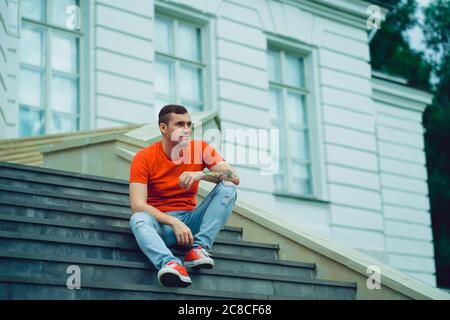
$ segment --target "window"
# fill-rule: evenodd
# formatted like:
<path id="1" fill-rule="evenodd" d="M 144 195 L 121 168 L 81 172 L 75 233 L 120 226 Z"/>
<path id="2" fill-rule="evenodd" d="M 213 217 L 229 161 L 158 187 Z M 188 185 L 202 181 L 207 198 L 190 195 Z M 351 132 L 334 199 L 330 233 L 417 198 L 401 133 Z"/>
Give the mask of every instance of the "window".
<path id="1" fill-rule="evenodd" d="M 269 113 L 272 127 L 280 130 L 280 153 L 274 157 L 281 163 L 279 173 L 274 176 L 276 192 L 303 195 L 312 193 L 311 159 L 310 154 L 307 99 L 309 93 L 305 79 L 305 57 L 269 46 L 268 56 L 270 107 Z"/>
<path id="2" fill-rule="evenodd" d="M 163 105 L 174 103 L 185 105 L 190 112 L 202 111 L 204 108 L 204 93 L 203 88 L 205 64 L 203 63 L 201 38 L 201 29 L 195 25 L 163 16 L 156 16 L 155 25 L 155 57 L 156 63 L 155 78 L 155 93 L 156 97 L 155 108 L 156 117 Z"/>
<path id="3" fill-rule="evenodd" d="M 78 29 L 73 30 L 67 29 L 66 22 L 69 16 L 65 9 L 72 5 L 80 5 L 77 0 L 21 0 L 22 21 L 20 47 L 20 81 L 19 98 L 20 102 L 19 117 L 19 136 L 33 136 L 51 133 L 69 132 L 79 130 L 80 124 L 80 43 L 82 35 Z"/>

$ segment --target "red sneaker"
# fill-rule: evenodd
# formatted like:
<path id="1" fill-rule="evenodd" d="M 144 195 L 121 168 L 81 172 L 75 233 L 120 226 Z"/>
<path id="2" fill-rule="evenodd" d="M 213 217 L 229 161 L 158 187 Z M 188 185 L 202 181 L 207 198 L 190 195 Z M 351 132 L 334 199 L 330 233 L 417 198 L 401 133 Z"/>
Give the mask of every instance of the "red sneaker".
<path id="1" fill-rule="evenodd" d="M 165 265 L 158 273 L 158 279 L 161 285 L 169 287 L 188 287 L 192 282 L 186 270 L 183 266 L 179 264 L 175 261 L 171 261 Z"/>
<path id="2" fill-rule="evenodd" d="M 211 256 L 202 246 L 198 246 L 200 247 L 190 249 L 186 254 L 185 257 L 184 265 L 187 267 L 199 267 L 208 269 L 212 269 L 214 266 L 214 260 L 209 256 Z"/>

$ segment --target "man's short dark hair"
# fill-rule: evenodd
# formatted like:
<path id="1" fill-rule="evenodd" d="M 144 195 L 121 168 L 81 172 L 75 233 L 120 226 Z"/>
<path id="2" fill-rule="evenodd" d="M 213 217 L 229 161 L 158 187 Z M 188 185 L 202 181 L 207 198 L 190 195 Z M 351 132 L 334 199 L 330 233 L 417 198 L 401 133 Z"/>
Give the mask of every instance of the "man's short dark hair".
<path id="1" fill-rule="evenodd" d="M 188 113 L 188 111 L 184 106 L 180 105 L 172 104 L 168 104 L 170 105 L 165 105 L 160 111 L 158 117 L 158 124 L 164 123 L 168 126 L 170 119 L 170 115 L 171 113 L 180 114 L 184 114 Z"/>

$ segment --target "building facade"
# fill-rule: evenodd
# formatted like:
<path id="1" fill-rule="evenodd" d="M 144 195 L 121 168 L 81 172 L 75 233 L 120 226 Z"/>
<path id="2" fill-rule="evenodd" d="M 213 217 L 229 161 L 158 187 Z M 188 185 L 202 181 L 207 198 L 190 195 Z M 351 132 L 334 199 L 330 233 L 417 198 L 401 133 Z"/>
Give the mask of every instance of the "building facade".
<path id="1" fill-rule="evenodd" d="M 192 112 L 210 110 L 219 111 L 222 131 L 241 129 L 277 129 L 279 138 L 275 155 L 280 167 L 276 175 L 262 175 L 258 164 L 240 163 L 227 156 L 227 149 L 236 146 L 236 142 L 226 137 L 219 146 L 226 159 L 236 167 L 241 176 L 240 197 L 273 211 L 294 224 L 305 226 L 327 237 L 362 251 L 431 285 L 435 285 L 435 267 L 423 136 L 422 113 L 431 100 L 430 94 L 407 87 L 402 80 L 380 74 L 371 69 L 367 23 L 369 2 L 357 0 L 181 0 L 165 1 L 143 0 L 0 0 L 0 138 L 12 138 L 153 122 L 160 108 L 167 103 L 182 103 Z M 237 143 L 240 152 L 272 150 L 250 140 Z"/>

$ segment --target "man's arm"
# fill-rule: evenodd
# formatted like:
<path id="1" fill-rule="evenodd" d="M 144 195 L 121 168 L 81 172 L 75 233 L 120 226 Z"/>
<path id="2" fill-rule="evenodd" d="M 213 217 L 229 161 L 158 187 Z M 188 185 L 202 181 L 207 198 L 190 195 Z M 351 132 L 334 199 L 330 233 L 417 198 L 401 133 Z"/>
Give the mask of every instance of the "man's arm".
<path id="1" fill-rule="evenodd" d="M 147 185 L 142 183 L 130 183 L 129 189 L 130 199 L 131 208 L 133 213 L 137 212 L 144 211 L 148 213 L 152 216 L 159 222 L 162 224 L 171 225 L 173 222 L 172 217 L 162 212 L 158 209 L 152 206 L 147 204 Z"/>
<path id="2" fill-rule="evenodd" d="M 235 185 L 239 185 L 240 182 L 239 177 L 237 173 L 227 162 L 224 161 L 210 168 L 210 171 L 204 171 L 203 173 L 204 175 L 202 179 L 203 180 L 211 182 L 217 183 L 221 181 L 230 181 L 234 183 Z"/>
<path id="3" fill-rule="evenodd" d="M 142 211 L 146 212 L 155 218 L 159 223 L 168 225 L 172 227 L 176 236 L 178 244 L 185 246 L 189 244 L 192 245 L 193 243 L 193 236 L 191 231 L 185 224 L 175 217 L 169 215 L 152 206 L 147 204 L 147 185 L 142 183 L 130 183 L 129 189 L 130 199 L 131 208 L 133 213 Z"/>
<path id="4" fill-rule="evenodd" d="M 209 169 L 211 171 L 194 171 L 192 172 L 186 171 L 181 174 L 179 178 L 178 185 L 182 188 L 189 190 L 192 186 L 194 182 L 198 181 L 203 180 L 215 183 L 222 181 L 229 181 L 237 185 L 240 183 L 239 177 L 237 173 L 230 165 L 224 161 Z"/>

